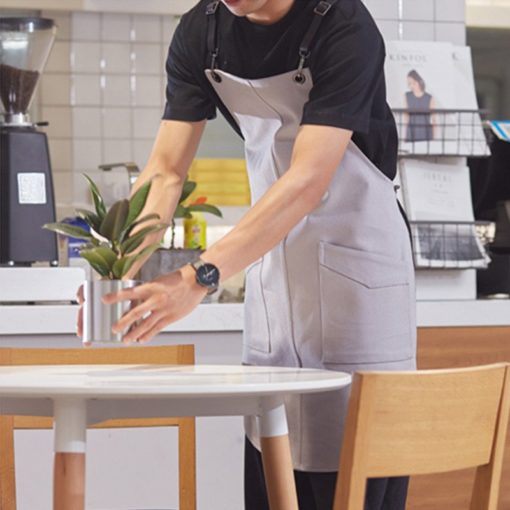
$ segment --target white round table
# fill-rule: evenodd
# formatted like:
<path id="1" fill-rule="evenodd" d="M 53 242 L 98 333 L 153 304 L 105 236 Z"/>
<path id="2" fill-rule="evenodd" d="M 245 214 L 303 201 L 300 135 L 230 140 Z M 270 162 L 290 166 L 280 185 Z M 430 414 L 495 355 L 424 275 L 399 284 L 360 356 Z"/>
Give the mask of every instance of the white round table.
<path id="1" fill-rule="evenodd" d="M 119 365 L 60 365 L 56 366 L 18 366 L 0 367 L 0 415 L 54 416 L 55 425 L 55 484 L 54 510 L 84 510 L 84 490 L 76 492 L 76 487 L 84 487 L 84 463 L 86 430 L 87 426 L 109 419 L 122 418 L 246 415 L 254 415 L 258 417 L 265 474 L 271 510 L 298 510 L 297 505 L 284 404 L 285 395 L 337 390 L 349 384 L 352 376 L 341 372 L 297 368 L 203 365 L 185 366 Z M 67 462 L 77 456 L 81 457 L 81 462 Z"/>

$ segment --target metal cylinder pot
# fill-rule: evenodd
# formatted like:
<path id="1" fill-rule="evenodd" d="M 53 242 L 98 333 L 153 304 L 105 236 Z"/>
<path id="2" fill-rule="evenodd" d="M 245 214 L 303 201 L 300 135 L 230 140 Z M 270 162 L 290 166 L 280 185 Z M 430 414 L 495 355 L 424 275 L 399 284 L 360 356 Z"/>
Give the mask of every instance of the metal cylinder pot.
<path id="1" fill-rule="evenodd" d="M 142 283 L 135 280 L 86 280 L 84 284 L 83 329 L 83 343 L 98 343 L 121 342 L 126 331 L 115 334 L 112 331 L 112 326 L 127 312 L 132 308 L 133 303 L 128 301 L 115 304 L 106 304 L 102 302 L 102 297 L 107 294 L 120 291 L 120 290 L 133 287 Z"/>

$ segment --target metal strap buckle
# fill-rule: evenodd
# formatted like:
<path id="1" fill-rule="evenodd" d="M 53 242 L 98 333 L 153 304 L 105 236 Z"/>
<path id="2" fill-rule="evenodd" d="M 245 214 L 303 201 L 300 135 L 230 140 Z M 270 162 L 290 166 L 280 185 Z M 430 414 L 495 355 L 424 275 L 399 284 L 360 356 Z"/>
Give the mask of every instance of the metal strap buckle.
<path id="1" fill-rule="evenodd" d="M 324 0 L 321 0 L 317 6 L 315 7 L 314 12 L 316 14 L 322 16 L 326 15 L 328 13 L 332 6 L 333 5 Z"/>
<path id="2" fill-rule="evenodd" d="M 220 2 L 219 0 L 209 3 L 206 7 L 206 15 L 211 15 L 215 14 L 219 6 Z"/>

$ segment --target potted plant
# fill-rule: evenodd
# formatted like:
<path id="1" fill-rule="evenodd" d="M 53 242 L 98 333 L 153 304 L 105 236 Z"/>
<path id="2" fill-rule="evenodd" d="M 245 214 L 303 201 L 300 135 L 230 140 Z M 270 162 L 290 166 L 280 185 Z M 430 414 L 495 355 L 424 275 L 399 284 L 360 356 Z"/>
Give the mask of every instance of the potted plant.
<path id="1" fill-rule="evenodd" d="M 117 201 L 107 209 L 99 189 L 89 177 L 85 176 L 88 181 L 94 205 L 95 211 L 76 209 L 76 214 L 85 221 L 91 231 L 64 223 L 45 224 L 44 228 L 66 236 L 82 239 L 86 241 L 79 254 L 86 260 L 101 278 L 97 280 L 88 280 L 84 282 L 83 335 L 83 343 L 118 341 L 122 341 L 123 333 L 113 334 L 111 328 L 129 308 L 130 303 L 121 303 L 114 305 L 106 305 L 102 303 L 103 295 L 137 285 L 138 281 L 124 278 L 136 262 L 151 255 L 159 247 L 159 243 L 154 243 L 139 250 L 147 236 L 168 228 L 167 224 L 154 222 L 160 219 L 158 214 L 141 215 L 151 188 L 150 181 L 141 186 L 130 198 Z"/>
<path id="2" fill-rule="evenodd" d="M 222 218 L 222 213 L 216 206 L 207 203 L 206 197 L 201 196 L 190 202 L 188 200 L 197 187 L 197 183 L 188 179 L 184 183 L 182 192 L 171 223 L 171 236 L 169 248 L 160 248 L 149 258 L 140 271 L 140 279 L 144 281 L 151 280 L 164 273 L 172 272 L 189 263 L 194 261 L 198 258 L 204 247 L 200 248 L 179 248 L 175 246 L 176 219 L 182 219 L 187 220 L 192 218 L 194 213 L 208 213 Z"/>

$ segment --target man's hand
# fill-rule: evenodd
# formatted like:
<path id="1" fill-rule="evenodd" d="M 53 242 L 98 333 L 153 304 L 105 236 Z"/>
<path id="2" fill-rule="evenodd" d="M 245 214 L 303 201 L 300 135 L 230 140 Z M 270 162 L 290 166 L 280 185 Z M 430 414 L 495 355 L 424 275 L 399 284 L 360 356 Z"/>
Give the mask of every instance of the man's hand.
<path id="1" fill-rule="evenodd" d="M 131 301 L 137 304 L 113 326 L 114 333 L 129 330 L 123 339 L 124 343 L 139 342 L 143 343 L 148 341 L 160 332 L 165 326 L 182 318 L 191 312 L 203 299 L 207 293 L 206 289 L 199 286 L 196 282 L 194 269 L 188 265 L 177 271 L 163 275 L 150 282 L 112 294 L 105 295 L 102 300 L 106 304 L 112 304 L 124 301 Z"/>

